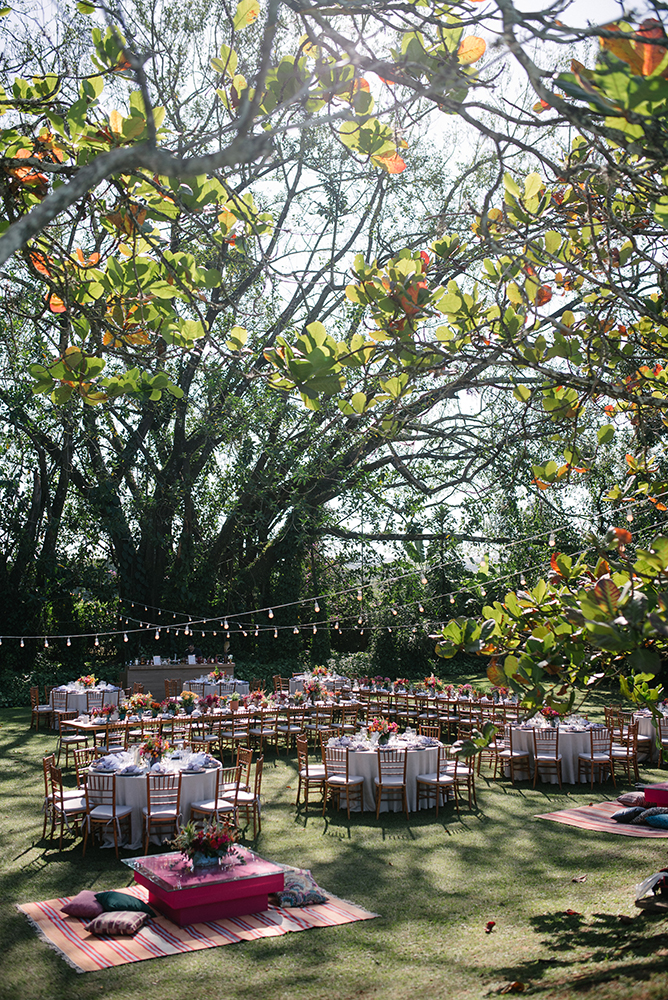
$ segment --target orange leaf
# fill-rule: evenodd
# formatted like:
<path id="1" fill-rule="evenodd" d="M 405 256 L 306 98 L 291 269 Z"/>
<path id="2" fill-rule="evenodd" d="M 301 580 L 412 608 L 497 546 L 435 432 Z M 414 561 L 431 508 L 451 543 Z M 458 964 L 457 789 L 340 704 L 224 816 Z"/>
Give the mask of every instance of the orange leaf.
<path id="1" fill-rule="evenodd" d="M 614 528 L 613 533 L 621 544 L 624 545 L 630 544 L 632 540 L 632 534 L 628 530 L 621 528 Z"/>
<path id="2" fill-rule="evenodd" d="M 545 490 L 549 489 L 549 485 L 538 479 L 534 478 L 531 482 L 541 490 Z"/>
<path id="3" fill-rule="evenodd" d="M 372 161 L 390 174 L 398 174 L 404 171 L 406 167 L 406 163 L 397 152 L 393 152 L 384 154 L 373 156 Z"/>
<path id="4" fill-rule="evenodd" d="M 47 297 L 48 304 L 50 311 L 58 314 L 67 312 L 67 307 L 61 298 L 54 294 Z"/>
<path id="5" fill-rule="evenodd" d="M 30 259 L 33 265 L 38 272 L 48 277 L 51 277 L 51 273 L 47 267 L 49 258 L 43 254 L 38 252 L 32 252 L 30 255 Z"/>
<path id="6" fill-rule="evenodd" d="M 640 44 L 638 47 L 642 52 L 643 56 L 642 73 L 645 76 L 652 74 L 662 61 L 666 52 L 665 46 Z M 652 17 L 643 21 L 637 33 L 645 37 L 655 39 L 666 38 L 665 33 L 660 22 Z"/>
<path id="7" fill-rule="evenodd" d="M 536 305 L 540 307 L 550 301 L 552 297 L 552 291 L 549 285 L 542 285 L 539 289 L 536 296 Z"/>
<path id="8" fill-rule="evenodd" d="M 462 41 L 458 49 L 458 58 L 460 63 L 464 65 L 468 65 L 476 62 L 483 56 L 486 50 L 486 43 L 483 39 L 476 36 L 469 36 Z"/>

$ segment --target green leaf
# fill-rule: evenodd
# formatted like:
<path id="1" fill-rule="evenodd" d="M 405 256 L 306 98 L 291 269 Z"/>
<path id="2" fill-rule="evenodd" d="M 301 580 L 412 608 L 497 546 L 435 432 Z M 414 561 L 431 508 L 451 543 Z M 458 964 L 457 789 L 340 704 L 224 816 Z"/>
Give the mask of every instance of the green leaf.
<path id="1" fill-rule="evenodd" d="M 598 429 L 597 434 L 599 444 L 606 444 L 614 438 L 615 430 L 614 426 L 612 424 L 608 424 Z"/>

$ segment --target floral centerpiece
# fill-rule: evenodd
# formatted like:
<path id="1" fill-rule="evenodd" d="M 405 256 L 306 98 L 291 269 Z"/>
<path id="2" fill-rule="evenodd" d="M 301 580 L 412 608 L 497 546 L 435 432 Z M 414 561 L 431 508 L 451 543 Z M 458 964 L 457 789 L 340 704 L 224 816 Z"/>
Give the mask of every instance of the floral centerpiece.
<path id="1" fill-rule="evenodd" d="M 152 764 L 158 761 L 172 748 L 169 742 L 157 735 L 151 735 L 140 745 L 139 752 L 141 756 L 150 758 Z"/>
<path id="2" fill-rule="evenodd" d="M 77 679 L 76 683 L 86 688 L 92 688 L 96 686 L 98 680 L 95 675 L 89 674 L 91 675 L 83 675 L 78 678 Z"/>
<path id="3" fill-rule="evenodd" d="M 470 683 L 466 683 L 458 686 L 458 696 L 466 698 L 471 698 L 473 693 L 473 688 Z"/>
<path id="4" fill-rule="evenodd" d="M 387 744 L 391 736 L 398 733 L 398 725 L 394 722 L 389 722 L 384 718 L 373 718 L 368 725 L 368 732 L 379 734 L 378 742 L 381 746 Z"/>
<path id="5" fill-rule="evenodd" d="M 315 677 L 324 677 L 329 676 L 329 669 L 325 666 L 318 665 L 312 668 L 311 674 Z"/>
<path id="6" fill-rule="evenodd" d="M 494 700 L 501 701 L 508 697 L 509 691 L 508 687 L 500 686 L 494 686 L 492 689 L 492 693 Z"/>
<path id="7" fill-rule="evenodd" d="M 374 686 L 377 688 L 385 689 L 389 689 L 391 685 L 391 679 L 388 677 L 384 677 L 381 675 L 377 675 L 372 678 Z"/>
<path id="8" fill-rule="evenodd" d="M 200 697 L 198 702 L 200 709 L 204 712 L 210 712 L 218 707 L 220 699 L 218 694 L 210 694 Z"/>
<path id="9" fill-rule="evenodd" d="M 99 707 L 93 708 L 91 712 L 91 717 L 99 717 L 107 719 L 116 711 L 116 706 L 112 704 L 106 704 Z"/>
<path id="10" fill-rule="evenodd" d="M 316 678 L 312 678 L 305 681 L 303 687 L 304 693 L 313 703 L 323 699 L 324 692 L 320 681 Z"/>
<path id="11" fill-rule="evenodd" d="M 205 824 L 203 828 L 197 829 L 192 821 L 183 827 L 171 844 L 177 850 L 192 860 L 193 868 L 204 867 L 217 867 L 220 858 L 231 858 L 237 856 L 236 845 L 239 838 L 238 830 L 228 820 Z"/>
<path id="12" fill-rule="evenodd" d="M 128 701 L 128 705 L 131 712 L 135 714 L 141 714 L 149 708 L 153 699 L 151 693 L 141 693 L 133 694 Z"/>
<path id="13" fill-rule="evenodd" d="M 157 718 L 160 713 L 162 709 L 162 703 L 155 700 L 151 700 L 149 707 L 153 718 Z"/>
<path id="14" fill-rule="evenodd" d="M 407 678 L 397 678 L 393 683 L 393 688 L 394 692 L 407 690 L 409 682 Z"/>
<path id="15" fill-rule="evenodd" d="M 296 691 L 294 694 L 290 695 L 290 699 L 295 706 L 299 706 L 304 704 L 305 700 L 305 696 L 303 691 Z"/>
<path id="16" fill-rule="evenodd" d="M 186 714 L 190 715 L 194 709 L 197 702 L 197 695 L 189 690 L 182 690 L 180 697 L 181 703 Z"/>
<path id="17" fill-rule="evenodd" d="M 161 703 L 161 710 L 163 714 L 176 715 L 179 709 L 179 703 L 177 698 L 171 697 L 164 699 Z"/>
<path id="18" fill-rule="evenodd" d="M 435 692 L 436 688 L 437 680 L 436 676 L 432 672 L 431 676 L 425 677 L 423 684 L 428 691 Z"/>
<path id="19" fill-rule="evenodd" d="M 560 718 L 560 713 L 556 710 L 549 706 L 543 706 L 540 710 L 540 714 L 549 721 L 550 725 L 554 726 L 557 725 Z"/>
<path id="20" fill-rule="evenodd" d="M 225 671 L 219 668 L 221 667 L 215 666 L 213 670 L 208 673 L 207 678 L 210 682 L 215 683 L 219 682 L 226 679 L 226 675 Z"/>

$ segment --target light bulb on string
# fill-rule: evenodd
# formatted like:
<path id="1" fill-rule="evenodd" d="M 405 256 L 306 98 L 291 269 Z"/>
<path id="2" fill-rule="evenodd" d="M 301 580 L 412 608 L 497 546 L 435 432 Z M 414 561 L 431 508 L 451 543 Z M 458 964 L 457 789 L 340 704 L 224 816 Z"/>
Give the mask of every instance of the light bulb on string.
<path id="1" fill-rule="evenodd" d="M 226 631 L 229 627 L 227 619 L 225 619 L 223 625 L 223 626 Z"/>
<path id="2" fill-rule="evenodd" d="M 68 636 L 66 645 L 69 646 L 71 646 L 71 638 Z"/>
<path id="3" fill-rule="evenodd" d="M 392 628 L 390 627 L 388 627 L 387 630 L 390 635 L 392 632 Z"/>
<path id="4" fill-rule="evenodd" d="M 157 628 L 154 636 L 155 640 L 158 640 L 160 636 L 159 635 L 159 631 Z"/>
<path id="5" fill-rule="evenodd" d="M 525 587 L 527 582 L 525 577 L 523 573 L 520 577 L 520 584 Z"/>
<path id="6" fill-rule="evenodd" d="M 398 612 L 396 608 L 392 608 L 391 610 L 393 616 L 397 616 Z"/>
<path id="7" fill-rule="evenodd" d="M 256 624 L 256 626 L 254 634 L 255 637 L 258 637 L 259 633 L 259 628 Z"/>
<path id="8" fill-rule="evenodd" d="M 278 631 L 276 627 L 274 630 L 274 638 L 277 638 L 278 636 Z"/>
<path id="9" fill-rule="evenodd" d="M 44 640 L 44 646 L 45 648 L 49 648 L 49 645 L 47 637 L 45 637 Z"/>
<path id="10" fill-rule="evenodd" d="M 179 630 L 177 629 L 175 633 L 176 636 L 180 635 L 179 634 Z"/>
<path id="11" fill-rule="evenodd" d="M 550 534 L 548 543 L 550 547 L 554 547 L 556 543 L 555 534 L 556 533 L 552 532 Z"/>
<path id="12" fill-rule="evenodd" d="M 317 632 L 317 628 L 315 624 L 313 626 L 312 632 L 313 630 L 313 634 L 316 634 Z"/>
<path id="13" fill-rule="evenodd" d="M 295 634 L 295 635 L 299 633 L 299 628 L 295 625 L 293 629 L 293 634 Z"/>
<path id="14" fill-rule="evenodd" d="M 25 645 L 24 640 L 25 639 L 21 638 L 20 643 L 20 647 L 22 647 L 22 649 Z"/>
<path id="15" fill-rule="evenodd" d="M 203 637 L 205 637 L 205 633 L 203 630 L 201 633 L 202 638 Z"/>
<path id="16" fill-rule="evenodd" d="M 217 636 L 217 630 L 216 632 L 214 629 L 213 634 L 214 637 Z"/>
<path id="17" fill-rule="evenodd" d="M 420 604 L 419 607 L 419 613 L 424 613 L 425 610 L 422 604 Z"/>
<path id="18" fill-rule="evenodd" d="M 335 630 L 340 631 L 340 625 L 338 619 L 335 624 Z"/>
<path id="19" fill-rule="evenodd" d="M 480 591 L 482 596 L 486 596 L 487 592 L 485 588 L 483 587 L 481 587 L 481 591 Z"/>
<path id="20" fill-rule="evenodd" d="M 127 633 L 124 633 L 123 640 L 124 642 L 128 642 L 129 641 L 128 638 Z"/>
<path id="21" fill-rule="evenodd" d="M 424 586 L 428 585 L 428 581 L 426 577 L 423 572 L 420 582 Z"/>
<path id="22" fill-rule="evenodd" d="M 94 645 L 97 647 L 99 646 L 99 638 L 97 634 L 95 637 Z"/>
<path id="23" fill-rule="evenodd" d="M 320 607 L 317 599 L 316 599 L 314 607 L 315 612 L 318 613 L 320 612 Z"/>
<path id="24" fill-rule="evenodd" d="M 360 615 L 358 618 L 358 624 L 362 625 L 363 619 L 361 615 Z"/>
<path id="25" fill-rule="evenodd" d="M 362 629 L 364 628 L 360 629 L 360 635 L 363 635 L 364 633 L 364 629 Z"/>
<path id="26" fill-rule="evenodd" d="M 412 632 L 414 635 L 417 631 L 417 627 L 415 626 L 413 626 L 412 631 Z"/>
<path id="27" fill-rule="evenodd" d="M 454 595 L 451 595 L 450 598 L 450 604 L 453 605 L 455 604 L 455 599 Z"/>
<path id="28" fill-rule="evenodd" d="M 363 596 L 361 588 L 357 590 L 357 599 L 358 601 L 362 601 L 363 600 Z"/>
<path id="29" fill-rule="evenodd" d="M 147 606 L 144 606 L 144 611 L 147 612 L 148 610 Z"/>
<path id="30" fill-rule="evenodd" d="M 247 631 L 246 631 L 242 629 L 242 633 L 243 637 L 247 637 L 248 635 Z"/>
<path id="31" fill-rule="evenodd" d="M 273 619 L 274 618 L 274 614 L 273 609 L 270 608 L 268 612 L 268 615 L 269 619 Z"/>
<path id="32" fill-rule="evenodd" d="M 231 632 L 227 631 L 226 636 L 227 639 L 231 638 L 230 637 L 230 633 Z"/>
<path id="33" fill-rule="evenodd" d="M 628 513 L 630 514 L 627 514 L 626 519 L 628 523 L 632 523 L 634 519 L 634 515 L 632 513 Z"/>

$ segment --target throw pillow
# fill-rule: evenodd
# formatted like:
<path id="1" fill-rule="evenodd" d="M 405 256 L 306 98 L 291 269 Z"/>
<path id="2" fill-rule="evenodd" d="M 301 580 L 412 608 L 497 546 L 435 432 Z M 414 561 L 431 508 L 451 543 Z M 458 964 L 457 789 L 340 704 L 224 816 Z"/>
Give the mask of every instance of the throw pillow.
<path id="1" fill-rule="evenodd" d="M 610 817 L 618 823 L 631 823 L 636 818 L 646 811 L 643 806 L 635 806 L 623 809 L 616 812 Z"/>
<path id="2" fill-rule="evenodd" d="M 130 936 L 135 934 L 149 918 L 147 913 L 135 911 L 110 911 L 101 914 L 84 926 L 91 934 L 113 936 Z"/>
<path id="3" fill-rule="evenodd" d="M 646 821 L 649 826 L 661 829 L 668 829 L 668 814 L 663 814 L 648 816 Z"/>
<path id="4" fill-rule="evenodd" d="M 275 894 L 281 907 L 298 907 L 327 903 L 328 897 L 324 895 L 312 877 L 310 871 L 296 869 L 285 873 L 284 878 L 284 890 Z"/>
<path id="5" fill-rule="evenodd" d="M 629 807 L 634 806 L 645 806 L 645 793 L 641 791 L 635 792 L 627 792 L 617 797 L 617 801 L 624 805 Z"/>
<path id="6" fill-rule="evenodd" d="M 640 825 L 645 824 L 648 818 L 652 816 L 668 814 L 668 807 L 664 807 L 656 806 L 642 811 L 636 818 L 631 821 L 633 825 Z"/>
<path id="7" fill-rule="evenodd" d="M 104 912 L 103 907 L 92 890 L 82 890 L 61 907 L 61 911 L 71 916 L 90 920 Z"/>
<path id="8" fill-rule="evenodd" d="M 101 905 L 105 912 L 123 911 L 142 912 L 146 913 L 150 916 L 155 917 L 155 912 L 150 906 L 134 896 L 129 894 L 116 891 L 106 891 L 95 894 L 97 900 Z"/>

